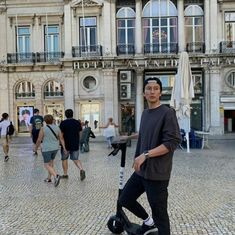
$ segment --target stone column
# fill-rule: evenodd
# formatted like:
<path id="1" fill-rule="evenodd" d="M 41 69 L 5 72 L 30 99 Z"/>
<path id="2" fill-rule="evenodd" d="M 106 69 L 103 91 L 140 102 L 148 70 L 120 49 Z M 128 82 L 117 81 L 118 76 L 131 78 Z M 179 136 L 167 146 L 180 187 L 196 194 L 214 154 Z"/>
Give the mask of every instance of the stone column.
<path id="1" fill-rule="evenodd" d="M 0 46 L 0 65 L 2 61 L 5 61 L 6 63 L 7 57 L 6 59 L 7 49 L 7 23 L 5 11 L 5 8 L 4 8 L 0 6 L 0 23 L 1 27 Z"/>
<path id="2" fill-rule="evenodd" d="M 70 109 L 74 110 L 74 74 L 72 70 L 65 70 L 64 72 L 63 70 L 64 84 L 64 92 L 65 98 L 64 96 L 65 102 L 65 111 L 66 109 Z"/>
<path id="3" fill-rule="evenodd" d="M 1 67 L 0 69 L 0 77 L 1 81 L 0 86 L 0 114 L 5 113 L 3 112 L 9 113 L 10 109 L 9 104 L 9 96 L 8 92 L 9 88 L 8 78 L 8 74 L 4 72 L 1 72 Z M 11 116 L 10 118 L 12 118 Z"/>
<path id="4" fill-rule="evenodd" d="M 210 4 L 208 0 L 204 0 L 204 9 L 205 25 L 205 43 L 206 53 L 209 53 L 210 51 L 210 7 L 209 3 Z"/>
<path id="5" fill-rule="evenodd" d="M 185 50 L 185 37 L 184 20 L 184 7 L 183 0 L 179 0 L 177 1 L 178 15 L 178 40 L 179 52 L 181 52 Z"/>
<path id="6" fill-rule="evenodd" d="M 114 75 L 113 70 L 109 69 L 105 69 L 104 72 L 104 115 L 103 123 L 107 123 L 107 121 L 109 117 L 113 117 L 114 118 L 114 122 L 117 123 L 118 121 L 118 113 L 117 86 L 117 79 Z"/>
<path id="7" fill-rule="evenodd" d="M 210 71 L 210 104 L 211 102 L 210 115 L 211 122 L 210 131 L 214 134 L 222 134 L 222 130 L 220 120 L 220 91 L 221 87 L 220 70 L 219 68 L 212 68 Z"/>
<path id="8" fill-rule="evenodd" d="M 64 7 L 64 39 L 65 57 L 67 57 L 71 58 L 72 42 L 72 33 L 71 26 L 72 28 L 71 19 L 71 9 L 70 4 L 66 4 Z"/>
<path id="9" fill-rule="evenodd" d="M 103 52 L 104 56 L 109 56 L 111 53 L 111 7 L 110 0 L 106 0 L 108 1 L 104 1 L 103 12 L 103 46 Z"/>
<path id="10" fill-rule="evenodd" d="M 211 0 L 210 3 L 210 35 L 211 43 L 210 48 L 211 46 L 211 52 L 217 52 L 218 48 L 218 44 L 217 39 L 218 39 L 217 30 L 217 16 L 218 18 L 217 0 Z"/>
<path id="11" fill-rule="evenodd" d="M 210 128 L 210 124 L 211 123 L 210 114 L 211 112 L 210 107 L 211 109 L 210 104 L 210 73 L 209 69 L 206 68 L 204 74 L 204 102 L 203 119 L 203 124 L 204 130 L 202 131 L 208 131 Z"/>
<path id="12" fill-rule="evenodd" d="M 140 122 L 143 109 L 144 109 L 144 105 L 143 88 L 143 70 L 137 70 L 137 75 L 136 82 L 137 86 L 136 87 L 136 100 L 135 115 L 136 119 L 135 117 L 136 124 L 135 122 L 135 128 L 138 133 L 139 130 Z"/>
<path id="13" fill-rule="evenodd" d="M 111 21 L 110 25 L 111 27 L 111 42 L 110 40 L 111 46 L 110 44 L 111 48 L 111 51 L 112 55 L 116 55 L 116 47 L 117 43 L 116 36 L 116 0 L 111 0 L 111 12 L 109 21 Z"/>
<path id="14" fill-rule="evenodd" d="M 136 54 L 141 54 L 142 52 L 142 28 L 141 24 L 142 8 L 142 1 L 140 0 L 136 0 L 136 19 L 135 23 L 136 21 L 135 30 L 135 46 Z"/>

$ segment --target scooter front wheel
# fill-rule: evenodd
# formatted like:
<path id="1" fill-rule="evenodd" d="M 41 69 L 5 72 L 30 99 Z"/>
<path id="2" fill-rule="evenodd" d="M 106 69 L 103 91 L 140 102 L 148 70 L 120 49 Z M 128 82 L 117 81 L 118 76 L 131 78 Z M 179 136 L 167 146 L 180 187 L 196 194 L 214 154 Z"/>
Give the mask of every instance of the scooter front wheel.
<path id="1" fill-rule="evenodd" d="M 115 215 L 116 216 L 111 216 L 108 221 L 107 225 L 110 231 L 115 234 L 121 234 L 124 230 L 123 226 L 124 228 L 124 226 L 120 218 Z"/>

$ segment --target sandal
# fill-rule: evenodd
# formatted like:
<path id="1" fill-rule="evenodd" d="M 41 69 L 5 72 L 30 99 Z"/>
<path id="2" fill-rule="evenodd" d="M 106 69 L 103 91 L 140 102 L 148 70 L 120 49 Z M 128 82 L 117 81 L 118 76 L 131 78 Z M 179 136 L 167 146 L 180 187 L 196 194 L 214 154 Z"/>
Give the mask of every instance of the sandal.
<path id="1" fill-rule="evenodd" d="M 46 178 L 44 181 L 44 182 L 49 183 L 53 182 L 51 180 L 51 179 Z"/>

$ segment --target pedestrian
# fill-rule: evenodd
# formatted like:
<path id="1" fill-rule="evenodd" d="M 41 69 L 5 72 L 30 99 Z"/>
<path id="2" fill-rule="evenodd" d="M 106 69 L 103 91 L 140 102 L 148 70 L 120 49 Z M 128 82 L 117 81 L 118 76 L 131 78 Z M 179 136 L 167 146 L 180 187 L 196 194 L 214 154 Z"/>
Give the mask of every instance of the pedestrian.
<path id="1" fill-rule="evenodd" d="M 136 150 L 133 166 L 134 172 L 126 184 L 120 197 L 118 202 L 120 206 L 124 207 L 143 220 L 143 224 L 138 230 L 136 234 L 145 234 L 158 230 L 158 235 L 170 235 L 170 224 L 167 209 L 168 187 L 172 166 L 172 159 L 175 150 L 181 141 L 180 132 L 175 112 L 175 110 L 160 103 L 160 98 L 162 90 L 162 84 L 159 78 L 153 77 L 154 78 L 149 78 L 144 81 L 144 96 L 146 99 L 148 105 L 147 109 L 143 111 L 138 135 L 125 136 L 125 139 L 129 138 L 133 138 L 138 136 L 138 140 Z M 144 192 L 146 193 L 148 202 L 151 208 L 152 215 L 151 217 L 137 200 Z"/>
<path id="2" fill-rule="evenodd" d="M 94 120 L 94 129 L 96 129 L 98 125 L 98 121 L 96 120 Z"/>
<path id="3" fill-rule="evenodd" d="M 37 152 L 37 150 L 41 143 L 41 145 L 42 149 L 41 149 L 44 162 L 44 166 L 48 172 L 48 177 L 43 181 L 48 183 L 52 182 L 51 176 L 52 177 L 53 175 L 54 181 L 54 186 L 56 187 L 59 185 L 60 181 L 60 175 L 57 174 L 54 168 L 54 160 L 61 143 L 64 153 L 67 154 L 64 141 L 63 136 L 58 126 L 54 124 L 54 119 L 52 115 L 44 115 L 44 120 L 46 124 L 46 126 L 41 127 L 34 151 Z"/>
<path id="4" fill-rule="evenodd" d="M 68 177 L 68 160 L 69 156 L 70 158 L 79 169 L 80 171 L 80 178 L 83 182 L 86 176 L 81 162 L 79 159 L 79 152 L 80 138 L 82 129 L 81 125 L 79 121 L 73 118 L 73 110 L 68 108 L 65 112 L 66 120 L 62 121 L 60 125 L 60 128 L 64 138 L 65 144 L 65 146 L 69 154 L 65 154 L 62 150 L 61 155 L 62 165 L 64 174 L 63 174 L 62 178 L 67 179 Z"/>
<path id="5" fill-rule="evenodd" d="M 11 141 L 11 137 L 7 132 L 11 122 L 9 121 L 9 117 L 8 113 L 3 113 L 2 116 L 1 123 L 0 121 L 1 138 L 1 143 L 5 157 L 4 155 L 4 160 L 6 163 L 9 159 L 8 152 L 9 154 L 9 145 Z"/>
<path id="6" fill-rule="evenodd" d="M 93 132 L 89 126 L 89 121 L 85 121 L 85 123 L 84 128 L 83 128 L 81 137 L 80 142 L 80 151 L 81 153 L 88 152 L 89 152 L 89 140 L 90 136 L 92 138 L 96 138 L 95 134 Z"/>
<path id="7" fill-rule="evenodd" d="M 33 149 L 35 149 L 35 146 L 38 138 L 39 132 L 41 128 L 43 125 L 43 118 L 40 114 L 39 116 L 39 111 L 36 107 L 33 111 L 33 115 L 30 120 L 30 127 L 29 129 L 30 135 L 32 139 L 34 145 Z M 34 155 L 37 155 L 37 151 L 35 152 L 34 150 Z"/>
<path id="8" fill-rule="evenodd" d="M 107 141 L 108 148 L 112 148 L 112 144 L 113 140 L 116 135 L 116 133 L 115 128 L 119 127 L 118 125 L 113 122 L 113 118 L 111 117 L 107 119 L 109 120 L 108 121 L 106 125 L 104 126 L 100 126 L 100 128 L 104 128 L 104 135 Z"/>

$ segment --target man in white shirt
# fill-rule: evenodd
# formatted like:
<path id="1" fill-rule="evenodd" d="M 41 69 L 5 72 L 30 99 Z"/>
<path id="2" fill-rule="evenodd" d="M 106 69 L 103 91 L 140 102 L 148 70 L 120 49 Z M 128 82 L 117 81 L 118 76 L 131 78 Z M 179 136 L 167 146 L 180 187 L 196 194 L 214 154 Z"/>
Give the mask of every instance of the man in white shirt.
<path id="1" fill-rule="evenodd" d="M 10 138 L 12 138 L 8 135 L 7 134 L 7 129 L 10 124 L 10 121 L 7 119 L 9 119 L 9 115 L 7 113 L 3 113 L 2 116 L 2 121 L 0 122 L 1 136 L 0 143 L 2 144 L 4 155 L 5 153 L 5 157 L 4 161 L 6 162 L 9 160 L 8 151 L 9 153 L 9 148 Z"/>

